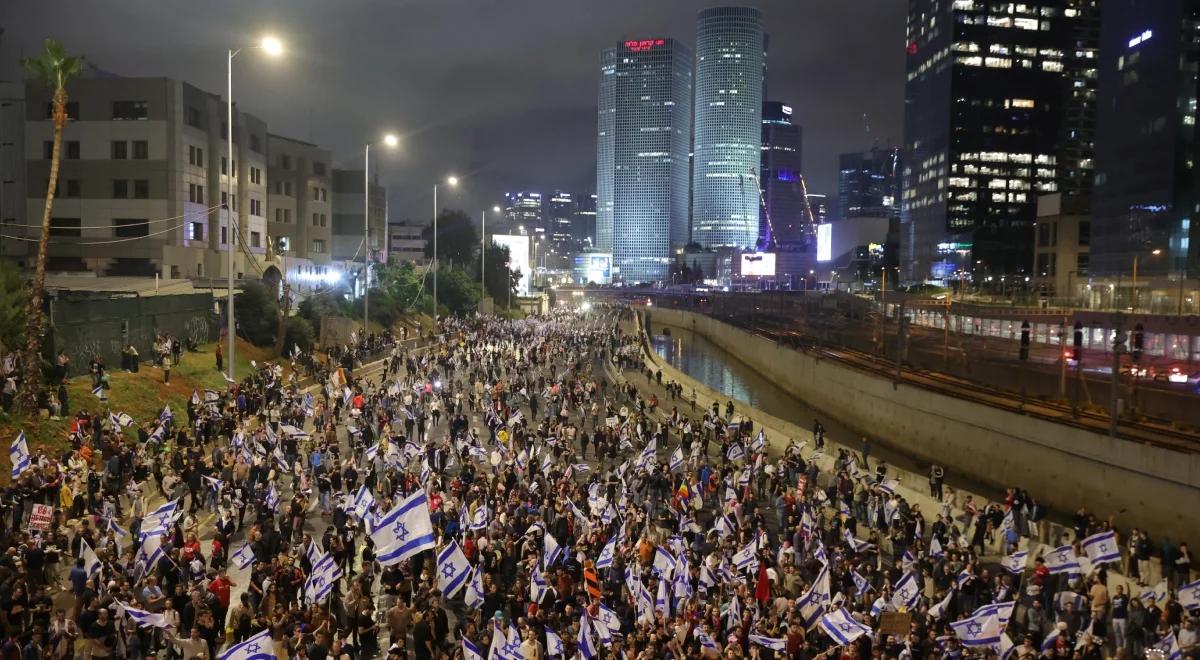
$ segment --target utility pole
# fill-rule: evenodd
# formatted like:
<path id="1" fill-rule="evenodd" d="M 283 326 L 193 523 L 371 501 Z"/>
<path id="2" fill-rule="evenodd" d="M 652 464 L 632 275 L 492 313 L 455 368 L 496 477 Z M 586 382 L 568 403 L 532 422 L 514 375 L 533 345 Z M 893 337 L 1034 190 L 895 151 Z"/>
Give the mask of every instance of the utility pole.
<path id="1" fill-rule="evenodd" d="M 902 300 L 898 309 L 897 318 L 897 336 L 896 359 L 896 372 L 893 384 L 894 390 L 898 385 L 902 376 L 902 367 L 905 349 L 905 338 L 907 322 L 905 311 L 905 302 Z"/>
<path id="2" fill-rule="evenodd" d="M 1060 399 L 1066 397 L 1066 344 L 1067 340 L 1066 331 L 1066 319 L 1065 315 L 1060 323 L 1059 336 L 1059 354 L 1058 358 L 1060 369 Z"/>
<path id="3" fill-rule="evenodd" d="M 1021 325 L 1020 349 L 1019 353 L 1020 365 L 1020 403 L 1019 410 L 1023 411 L 1026 401 L 1027 396 L 1026 379 L 1026 368 L 1029 356 L 1031 339 L 1030 334 L 1030 324 L 1026 319 Z"/>

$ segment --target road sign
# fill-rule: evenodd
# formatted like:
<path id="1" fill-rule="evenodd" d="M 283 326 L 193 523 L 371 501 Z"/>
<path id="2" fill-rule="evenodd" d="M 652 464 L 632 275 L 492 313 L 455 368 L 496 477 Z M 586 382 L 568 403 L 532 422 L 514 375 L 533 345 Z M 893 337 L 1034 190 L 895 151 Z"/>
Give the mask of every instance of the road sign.
<path id="1" fill-rule="evenodd" d="M 51 523 L 53 512 L 52 506 L 41 504 L 33 504 L 28 524 L 29 528 L 44 531 L 49 530 Z"/>

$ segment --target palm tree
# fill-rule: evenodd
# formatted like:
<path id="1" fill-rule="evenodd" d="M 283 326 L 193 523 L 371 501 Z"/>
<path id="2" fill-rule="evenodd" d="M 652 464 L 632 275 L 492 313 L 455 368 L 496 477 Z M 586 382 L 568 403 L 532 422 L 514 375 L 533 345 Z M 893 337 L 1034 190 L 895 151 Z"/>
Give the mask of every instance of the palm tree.
<path id="1" fill-rule="evenodd" d="M 68 118 L 66 83 L 80 73 L 84 58 L 66 55 L 63 44 L 49 37 L 44 43 L 44 51 L 40 57 L 23 59 L 22 64 L 30 75 L 53 89 L 52 115 L 54 134 L 50 172 L 43 214 L 35 272 L 27 303 L 25 347 L 22 364 L 24 386 L 18 394 L 17 406 L 26 412 L 35 412 L 37 396 L 42 380 L 40 352 L 44 320 L 42 310 L 45 271 L 53 204 L 60 167 L 62 138 Z"/>

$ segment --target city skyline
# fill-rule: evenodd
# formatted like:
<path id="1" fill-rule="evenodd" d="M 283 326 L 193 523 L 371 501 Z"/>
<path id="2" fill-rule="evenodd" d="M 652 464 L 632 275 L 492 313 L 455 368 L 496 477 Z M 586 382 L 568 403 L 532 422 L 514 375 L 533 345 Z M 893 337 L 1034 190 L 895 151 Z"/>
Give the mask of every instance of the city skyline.
<path id="1" fill-rule="evenodd" d="M 478 7 L 468 22 L 463 3 L 373 5 L 370 11 L 343 12 L 317 3 L 264 2 L 250 6 L 228 3 L 183 8 L 168 19 L 147 3 L 127 2 L 116 5 L 70 6 L 71 22 L 54 20 L 68 5 L 57 1 L 39 3 L 18 1 L 0 12 L 0 79 L 21 78 L 18 58 L 36 52 L 45 36 L 54 36 L 102 70 L 119 76 L 168 76 L 216 93 L 224 88 L 224 49 L 254 41 L 263 31 L 275 31 L 288 45 L 288 57 L 269 62 L 239 59 L 234 97 L 240 109 L 265 118 L 275 132 L 331 149 L 337 168 L 361 168 L 361 146 L 367 139 L 392 129 L 405 138 L 399 153 L 382 156 L 376 163 L 388 192 L 392 219 L 428 220 L 431 182 L 453 172 L 464 182 L 440 204 L 467 209 L 490 208 L 506 191 L 525 188 L 591 190 L 595 184 L 596 52 L 618 40 L 663 35 L 694 46 L 696 13 L 719 2 L 690 2 L 648 6 L 626 1 L 607 6 L 604 12 L 581 21 L 577 9 L 534 2 Z M 737 2 L 763 11 L 766 30 L 795 35 L 771 41 L 771 95 L 792 99 L 797 121 L 811 134 L 805 143 L 810 189 L 834 193 L 838 153 L 900 139 L 903 51 L 881 47 L 903 30 L 904 7 L 882 8 L 851 3 L 836 7 L 802 8 L 786 2 Z M 852 36 L 871 46 L 843 49 L 842 66 L 831 69 L 822 53 Z M 362 67 L 356 61 L 387 56 L 396 67 Z M 534 63 L 542 69 L 538 77 L 516 75 Z M 547 28 L 530 40 L 529 20 Z M 334 21 L 341 29 L 322 34 L 321 27 Z M 872 128 L 871 139 L 865 134 L 864 112 Z M 305 85 L 292 84 L 299 74 L 309 79 Z M 442 38 L 452 28 L 462 39 Z"/>

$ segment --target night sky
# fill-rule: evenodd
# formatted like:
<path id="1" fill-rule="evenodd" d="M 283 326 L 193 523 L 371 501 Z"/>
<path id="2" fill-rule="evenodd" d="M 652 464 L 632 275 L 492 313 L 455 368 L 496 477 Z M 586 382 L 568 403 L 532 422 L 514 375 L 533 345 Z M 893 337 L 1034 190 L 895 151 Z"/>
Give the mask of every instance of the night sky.
<path id="1" fill-rule="evenodd" d="M 271 132 L 317 143 L 333 151 L 336 166 L 361 168 L 362 144 L 390 129 L 403 136 L 400 150 L 374 161 L 390 191 L 391 219 L 429 219 L 432 182 L 452 172 L 462 179 L 459 190 L 439 196 L 440 205 L 472 212 L 499 202 L 506 189 L 595 191 L 596 102 L 599 50 L 626 38 L 675 37 L 694 47 L 696 11 L 730 2 L 675 0 L 313 0 L 4 0 L 0 5 L 0 79 L 20 78 L 19 57 L 39 51 L 42 38 L 52 35 L 105 71 L 128 76 L 162 76 L 183 79 L 211 92 L 224 92 L 226 47 L 254 43 L 263 32 L 277 33 L 289 49 L 285 58 L 276 61 L 250 50 L 234 63 L 234 97 L 240 108 L 265 119 Z M 746 2 L 764 10 L 769 35 L 768 98 L 790 103 L 804 129 L 804 171 L 811 191 L 836 195 L 837 154 L 902 139 L 905 3 L 885 0 L 779 0 Z M 868 113 L 871 135 L 867 137 L 862 113 Z"/>

